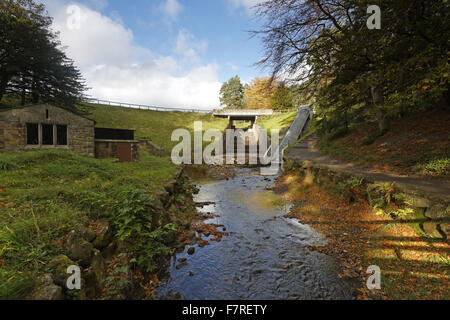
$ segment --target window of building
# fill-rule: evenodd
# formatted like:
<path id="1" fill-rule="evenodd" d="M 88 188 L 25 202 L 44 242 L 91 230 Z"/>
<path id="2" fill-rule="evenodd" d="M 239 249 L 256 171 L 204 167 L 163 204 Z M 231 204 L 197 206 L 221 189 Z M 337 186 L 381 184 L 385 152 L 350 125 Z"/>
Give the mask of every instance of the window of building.
<path id="1" fill-rule="evenodd" d="M 57 125 L 57 145 L 67 145 L 67 126 L 65 125 Z"/>
<path id="2" fill-rule="evenodd" d="M 45 145 L 53 145 L 53 125 L 43 124 L 42 127 L 42 144 Z"/>
<path id="3" fill-rule="evenodd" d="M 26 125 L 27 127 L 27 144 L 30 145 L 38 145 L 39 143 L 39 135 L 38 124 L 27 123 Z"/>

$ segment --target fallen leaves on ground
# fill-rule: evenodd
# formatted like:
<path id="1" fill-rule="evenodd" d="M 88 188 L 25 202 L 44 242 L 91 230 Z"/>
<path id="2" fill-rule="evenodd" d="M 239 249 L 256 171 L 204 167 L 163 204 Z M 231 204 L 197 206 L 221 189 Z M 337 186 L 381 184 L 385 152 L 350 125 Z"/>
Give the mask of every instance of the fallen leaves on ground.
<path id="1" fill-rule="evenodd" d="M 449 137 L 450 113 L 446 110 L 439 110 L 432 112 L 420 112 L 406 119 L 392 120 L 389 131 L 385 135 L 378 138 L 370 145 L 363 145 L 362 142 L 369 136 L 378 133 L 378 126 L 376 122 L 368 123 L 361 127 L 353 130 L 344 137 L 331 141 L 332 147 L 323 149 L 332 156 L 347 161 L 352 161 L 367 168 L 382 172 L 391 172 L 403 175 L 413 175 L 437 177 L 444 180 L 450 180 L 448 168 L 443 172 L 433 172 L 420 167 L 433 159 L 442 159 L 450 157 L 450 141 Z"/>
<path id="2" fill-rule="evenodd" d="M 337 258 L 342 266 L 340 277 L 359 278 L 361 285 L 357 299 L 450 299 L 449 273 L 450 247 L 448 239 L 434 239 L 417 235 L 411 225 L 400 220 L 394 220 L 385 214 L 377 215 L 364 199 L 356 193 L 356 199 L 350 200 L 341 196 L 333 196 L 317 186 L 304 183 L 303 178 L 292 174 L 287 174 L 279 179 L 275 189 L 281 192 L 284 198 L 294 201 L 295 205 L 291 211 L 286 217 L 298 219 L 302 223 L 309 225 L 327 236 L 327 245 L 310 247 L 309 248 Z M 370 274 L 366 274 L 366 270 L 371 265 L 376 265 L 380 267 L 382 275 L 382 290 L 368 290 L 365 284 Z"/>

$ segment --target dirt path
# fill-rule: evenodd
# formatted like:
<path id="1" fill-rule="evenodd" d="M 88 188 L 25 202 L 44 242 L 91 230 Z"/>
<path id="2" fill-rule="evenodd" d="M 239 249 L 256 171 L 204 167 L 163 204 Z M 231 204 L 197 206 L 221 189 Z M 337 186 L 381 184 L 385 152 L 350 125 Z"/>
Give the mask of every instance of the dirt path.
<path id="1" fill-rule="evenodd" d="M 331 158 L 321 153 L 319 149 L 316 147 L 317 137 L 311 136 L 294 146 L 286 155 L 287 157 L 299 160 L 308 160 L 320 165 L 328 167 L 333 170 L 338 171 L 344 171 L 363 176 L 375 181 L 394 182 L 401 187 L 416 190 L 420 192 L 430 193 L 446 200 L 450 200 L 450 183 L 414 176 L 404 176 L 392 173 L 380 172 L 365 169 L 350 163 L 342 162 Z"/>

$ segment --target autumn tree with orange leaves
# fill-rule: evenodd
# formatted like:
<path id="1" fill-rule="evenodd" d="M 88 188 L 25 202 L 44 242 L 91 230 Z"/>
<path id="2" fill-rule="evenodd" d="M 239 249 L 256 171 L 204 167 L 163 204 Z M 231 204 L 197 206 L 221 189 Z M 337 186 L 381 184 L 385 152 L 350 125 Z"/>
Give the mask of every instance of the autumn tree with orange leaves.
<path id="1" fill-rule="evenodd" d="M 246 109 L 270 109 L 273 95 L 276 91 L 276 87 L 272 84 L 269 78 L 254 78 L 251 82 L 249 86 L 244 90 L 244 98 L 246 102 Z"/>

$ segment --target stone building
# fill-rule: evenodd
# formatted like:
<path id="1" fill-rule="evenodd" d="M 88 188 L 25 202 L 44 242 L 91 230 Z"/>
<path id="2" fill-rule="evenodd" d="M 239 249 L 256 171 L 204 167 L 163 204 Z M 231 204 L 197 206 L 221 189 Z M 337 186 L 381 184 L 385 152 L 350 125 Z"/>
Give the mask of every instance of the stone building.
<path id="1" fill-rule="evenodd" d="M 138 142 L 134 140 L 134 130 L 95 128 L 95 121 L 61 108 L 49 105 L 31 105 L 29 106 L 0 109 L 0 150 L 11 151 L 27 151 L 44 149 L 57 150 L 67 150 L 78 154 L 100 158 L 116 158 L 121 162 L 137 161 L 138 157 Z"/>
<path id="2" fill-rule="evenodd" d="M 28 106 L 0 109 L 0 150 L 13 151 L 21 151 L 45 149 L 67 150 L 82 155 L 95 156 L 95 148 L 94 133 L 95 121 L 83 117 L 64 109 L 49 105 L 32 105 Z"/>

